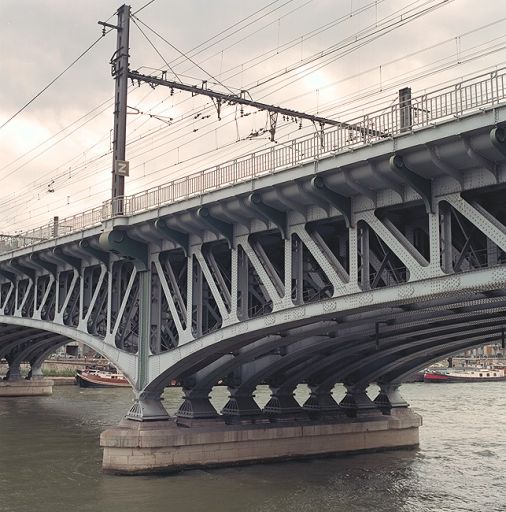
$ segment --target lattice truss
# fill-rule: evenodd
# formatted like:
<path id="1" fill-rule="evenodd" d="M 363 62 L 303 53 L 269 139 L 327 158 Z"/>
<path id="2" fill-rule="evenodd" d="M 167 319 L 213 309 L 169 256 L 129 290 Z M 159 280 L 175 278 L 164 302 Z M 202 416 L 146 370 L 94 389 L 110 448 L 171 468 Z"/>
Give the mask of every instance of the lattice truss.
<path id="1" fill-rule="evenodd" d="M 10 363 L 9 379 L 18 376 L 21 361 L 30 362 L 33 376 L 40 375 L 41 361 L 71 338 L 82 341 L 114 362 L 131 381 L 139 398 L 130 415 L 142 419 L 163 416 L 161 406 L 152 407 L 167 384 L 175 381 L 183 385 L 185 397 L 178 414 L 183 419 L 208 418 L 218 414 L 207 397 L 217 383 L 229 386 L 230 398 L 222 413 L 229 417 L 242 417 L 261 412 L 252 395 L 258 383 L 270 384 L 273 396 L 263 411 L 272 414 L 289 414 L 302 410 L 292 395 L 298 383 L 308 383 L 312 393 L 303 408 L 314 413 L 367 404 L 366 388 L 372 381 L 382 384 L 378 404 L 403 402 L 397 392 L 398 385 L 410 373 L 444 357 L 489 342 L 504 341 L 504 315 L 506 308 L 506 205 L 503 199 L 506 153 L 503 129 L 491 126 L 446 138 L 439 146 L 420 141 L 412 134 L 413 145 L 401 151 L 378 151 L 378 157 L 361 159 L 359 150 L 351 165 L 336 165 L 334 159 L 297 169 L 297 179 L 258 180 L 255 192 L 242 189 L 205 204 L 182 204 L 170 214 L 148 213 L 133 222 L 104 226 L 104 232 L 13 253 L 0 261 L 0 356 Z M 348 392 L 339 407 L 331 392 L 337 382 L 345 382 Z"/>

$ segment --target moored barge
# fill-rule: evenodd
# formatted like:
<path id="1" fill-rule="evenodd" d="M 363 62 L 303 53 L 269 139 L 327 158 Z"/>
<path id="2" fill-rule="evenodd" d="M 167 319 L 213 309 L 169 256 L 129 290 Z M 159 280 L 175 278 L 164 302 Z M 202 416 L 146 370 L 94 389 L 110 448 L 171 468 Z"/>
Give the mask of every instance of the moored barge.
<path id="1" fill-rule="evenodd" d="M 465 369 L 461 370 L 451 369 L 439 371 L 437 370 L 429 370 L 424 373 L 424 382 L 429 383 L 444 383 L 467 382 L 477 382 L 506 381 L 506 373 L 504 368 L 476 368 L 472 369 Z"/>

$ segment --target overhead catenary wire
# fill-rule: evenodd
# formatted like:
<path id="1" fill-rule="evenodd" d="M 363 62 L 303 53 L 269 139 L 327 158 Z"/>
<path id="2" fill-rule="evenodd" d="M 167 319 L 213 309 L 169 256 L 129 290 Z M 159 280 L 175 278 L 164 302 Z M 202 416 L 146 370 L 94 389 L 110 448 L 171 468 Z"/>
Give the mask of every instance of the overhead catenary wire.
<path id="1" fill-rule="evenodd" d="M 189 115 L 189 117 L 190 117 L 190 116 Z"/>
<path id="2" fill-rule="evenodd" d="M 104 31 L 102 35 L 98 38 L 91 44 L 76 58 L 62 71 L 38 92 L 27 102 L 13 114 L 5 121 L 0 125 L 0 131 L 20 114 L 38 98 L 56 82 L 60 78 L 68 71 L 77 63 L 103 39 L 110 31 L 109 29 L 108 31 Z"/>
<path id="3" fill-rule="evenodd" d="M 137 22 L 135 17 L 133 16 L 132 15 L 132 20 L 133 22 L 144 37 L 164 62 L 165 63 L 167 67 L 176 78 L 178 81 L 182 83 L 181 79 L 164 57 L 158 49 L 142 29 Z"/>
<path id="4" fill-rule="evenodd" d="M 232 29 L 246 21 L 250 20 L 255 15 L 267 9 L 273 5 L 279 2 L 281 0 L 274 0 L 265 6 L 249 15 L 236 22 L 230 26 L 216 34 L 202 43 L 194 47 L 190 52 L 196 54 L 201 53 L 195 51 L 200 48 L 214 39 L 226 33 Z M 245 27 L 243 27 L 236 30 L 230 34 L 223 37 L 214 43 L 204 48 L 204 50 L 212 46 L 218 42 L 222 41 L 226 39 L 240 30 L 241 30 Z M 268 13 L 273 12 L 286 5 L 294 1 L 292 0 L 288 0 Z M 136 14 L 152 3 L 154 0 L 147 3 L 142 7 L 132 14 Z M 267 14 L 261 15 L 261 17 L 253 21 L 258 21 L 258 19 L 262 19 Z M 110 20 L 114 14 L 113 13 L 106 21 Z M 12 162 L 6 166 L 10 166 Z"/>
<path id="5" fill-rule="evenodd" d="M 137 17 L 132 16 L 134 20 L 136 20 L 153 33 L 168 45 L 174 50 L 191 62 L 202 71 L 211 78 L 221 85 L 226 89 L 233 95 L 233 91 L 230 89 L 215 77 L 207 71 L 189 56 L 180 50 L 171 43 L 164 37 Z"/>

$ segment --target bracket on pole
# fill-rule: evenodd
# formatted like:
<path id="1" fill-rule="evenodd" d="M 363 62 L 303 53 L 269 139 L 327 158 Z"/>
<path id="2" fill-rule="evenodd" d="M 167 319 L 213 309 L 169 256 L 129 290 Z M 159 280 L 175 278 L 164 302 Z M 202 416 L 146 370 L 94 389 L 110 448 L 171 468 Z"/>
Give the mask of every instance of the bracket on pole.
<path id="1" fill-rule="evenodd" d="M 83 240 L 79 242 L 79 247 L 84 251 L 91 255 L 101 262 L 108 268 L 109 262 L 109 254 L 106 252 L 95 248 L 91 246 L 88 240 Z"/>
<path id="2" fill-rule="evenodd" d="M 406 166 L 402 157 L 397 154 L 393 154 L 389 160 L 389 164 L 392 171 L 400 178 L 410 186 L 421 196 L 428 214 L 434 213 L 434 208 L 432 198 L 432 185 L 431 181 L 415 173 Z"/>
<path id="3" fill-rule="evenodd" d="M 185 255 L 187 258 L 189 251 L 189 234 L 185 233 L 175 230 L 167 226 L 163 219 L 157 219 L 154 223 L 156 229 L 165 236 L 180 247 L 182 248 Z"/>
<path id="4" fill-rule="evenodd" d="M 325 183 L 324 179 L 320 176 L 316 176 L 311 179 L 311 186 L 313 190 L 317 195 L 336 208 L 343 216 L 345 220 L 346 226 L 348 228 L 352 227 L 351 216 L 351 198 L 340 194 L 328 188 Z"/>
<path id="5" fill-rule="evenodd" d="M 30 262 L 34 265 L 46 270 L 56 279 L 57 277 L 57 265 L 43 260 L 38 256 L 35 254 L 31 254 L 30 257 Z"/>
<path id="6" fill-rule="evenodd" d="M 257 193 L 253 193 L 248 196 L 247 201 L 248 205 L 272 222 L 277 226 L 281 234 L 283 239 L 286 239 L 287 229 L 287 216 L 286 212 L 279 210 L 268 205 L 264 203 L 260 194 Z"/>
<path id="7" fill-rule="evenodd" d="M 197 210 L 197 216 L 209 226 L 212 230 L 217 231 L 228 241 L 229 247 L 233 247 L 233 225 L 229 223 L 223 221 L 212 216 L 209 211 L 207 207 L 202 207 Z"/>
<path id="8" fill-rule="evenodd" d="M 102 249 L 121 256 L 133 261 L 138 271 L 144 271 L 149 269 L 148 258 L 148 246 L 145 244 L 139 241 L 131 239 L 124 230 L 114 229 L 103 232 L 99 238 L 99 244 Z"/>

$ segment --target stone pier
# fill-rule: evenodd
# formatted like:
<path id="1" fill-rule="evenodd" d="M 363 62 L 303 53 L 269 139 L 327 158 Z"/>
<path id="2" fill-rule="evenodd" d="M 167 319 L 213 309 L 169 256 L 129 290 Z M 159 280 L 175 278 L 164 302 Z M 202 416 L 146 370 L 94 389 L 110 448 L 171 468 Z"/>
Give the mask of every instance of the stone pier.
<path id="1" fill-rule="evenodd" d="M 419 443 L 419 428 L 422 423 L 421 416 L 406 408 L 391 410 L 389 415 L 375 414 L 353 418 L 340 416 L 333 419 L 314 421 L 309 420 L 295 421 L 265 422 L 227 425 L 220 422 L 202 422 L 202 426 L 194 425 L 190 428 L 179 426 L 173 421 L 137 422 L 125 419 L 118 426 L 101 433 L 101 445 L 104 449 L 103 468 L 105 472 L 121 474 L 140 474 L 160 472 L 173 472 L 193 468 L 204 468 L 334 455 L 404 448 L 416 448 Z"/>
<path id="2" fill-rule="evenodd" d="M 39 396 L 47 396 L 52 395 L 53 381 L 49 379 L 41 378 L 43 379 L 25 380 L 27 379 L 4 380 L 0 380 L 0 398 L 5 397 Z"/>

